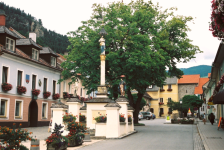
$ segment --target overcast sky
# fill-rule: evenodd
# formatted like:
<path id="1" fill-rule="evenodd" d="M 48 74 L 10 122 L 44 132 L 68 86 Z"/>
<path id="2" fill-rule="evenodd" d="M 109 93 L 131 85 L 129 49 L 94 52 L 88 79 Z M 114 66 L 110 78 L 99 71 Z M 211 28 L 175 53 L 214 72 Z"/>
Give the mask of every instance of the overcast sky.
<path id="1" fill-rule="evenodd" d="M 93 3 L 100 3 L 106 6 L 108 2 L 119 1 L 117 0 L 65 0 L 61 1 L 57 0 L 40 0 L 36 1 L 26 0 L 2 0 L 5 4 L 25 11 L 38 19 L 42 19 L 43 26 L 48 29 L 53 30 L 58 33 L 65 35 L 70 31 L 74 31 L 81 25 L 81 21 L 88 20 L 92 13 L 92 7 L 91 9 Z M 176 14 L 186 16 L 191 16 L 195 18 L 194 21 L 195 24 L 192 23 L 188 24 L 192 31 L 188 33 L 190 39 L 193 40 L 193 44 L 198 46 L 204 53 L 197 54 L 196 58 L 187 63 L 182 63 L 177 65 L 178 68 L 188 68 L 193 66 L 202 65 L 211 65 L 214 60 L 220 41 L 216 38 L 213 37 L 211 31 L 209 31 L 209 25 L 211 13 L 211 0 L 186 0 L 188 1 L 180 0 L 152 0 L 153 4 L 158 2 L 163 8 L 178 7 Z M 132 0 L 123 0 L 127 4 Z"/>

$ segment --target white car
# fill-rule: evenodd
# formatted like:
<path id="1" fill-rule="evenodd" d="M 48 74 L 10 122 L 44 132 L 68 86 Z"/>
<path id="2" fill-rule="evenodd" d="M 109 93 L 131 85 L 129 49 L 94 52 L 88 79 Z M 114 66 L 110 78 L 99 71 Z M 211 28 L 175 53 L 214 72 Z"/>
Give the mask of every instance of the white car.
<path id="1" fill-rule="evenodd" d="M 143 119 L 143 115 L 140 111 L 138 117 L 139 120 Z"/>

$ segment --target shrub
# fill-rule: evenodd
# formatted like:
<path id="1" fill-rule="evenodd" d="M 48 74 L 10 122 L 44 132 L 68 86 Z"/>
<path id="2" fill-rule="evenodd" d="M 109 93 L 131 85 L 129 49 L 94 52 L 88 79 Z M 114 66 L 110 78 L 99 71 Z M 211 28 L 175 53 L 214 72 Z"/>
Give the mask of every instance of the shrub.
<path id="1" fill-rule="evenodd" d="M 4 126 L 6 127 L 1 127 L 0 125 L 0 140 L 1 138 L 0 142 L 5 144 L 5 147 L 4 147 L 6 150 L 17 149 L 25 149 L 25 147 L 21 145 L 22 140 L 23 141 L 30 140 L 34 141 L 34 139 L 29 135 L 33 133 L 32 132 L 28 133 L 26 129 L 25 130 L 21 129 L 22 124 L 20 124 L 18 129 L 16 129 L 16 125 L 17 124 L 13 123 L 13 129 L 9 129 L 11 128 Z M 3 147 L 3 146 L 0 147 L 0 148 Z"/>

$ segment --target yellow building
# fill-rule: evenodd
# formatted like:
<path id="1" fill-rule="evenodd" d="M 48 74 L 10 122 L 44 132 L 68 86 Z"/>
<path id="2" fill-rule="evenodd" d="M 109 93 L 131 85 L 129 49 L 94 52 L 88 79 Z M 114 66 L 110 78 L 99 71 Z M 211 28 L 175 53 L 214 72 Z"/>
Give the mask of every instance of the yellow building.
<path id="1" fill-rule="evenodd" d="M 165 85 L 164 85 L 161 87 L 157 87 L 156 85 L 152 85 L 147 88 L 146 90 L 147 94 L 144 95 L 150 95 L 150 98 L 146 98 L 147 103 L 149 107 L 149 111 L 155 114 L 158 119 L 160 116 L 164 118 L 164 117 L 168 115 L 168 111 L 169 112 L 173 114 L 177 114 L 179 112 L 177 111 L 172 111 L 167 105 L 167 103 L 171 100 L 175 101 L 173 102 L 178 102 L 178 79 L 175 77 L 171 78 L 167 78 L 165 81 Z"/>

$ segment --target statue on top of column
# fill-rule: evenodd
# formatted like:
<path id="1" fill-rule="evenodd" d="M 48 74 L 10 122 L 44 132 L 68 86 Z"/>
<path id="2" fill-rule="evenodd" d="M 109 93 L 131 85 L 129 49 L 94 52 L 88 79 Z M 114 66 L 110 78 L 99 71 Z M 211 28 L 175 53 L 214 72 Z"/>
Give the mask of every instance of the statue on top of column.
<path id="1" fill-rule="evenodd" d="M 101 54 L 104 54 L 105 56 L 105 39 L 102 37 L 104 36 L 102 36 L 99 41 L 100 43 L 101 50 Z"/>
<path id="2" fill-rule="evenodd" d="M 125 90 L 126 88 L 125 83 L 126 85 L 125 80 L 124 82 L 122 78 L 119 85 L 120 87 L 119 86 L 120 90 L 121 96 L 125 96 Z"/>

